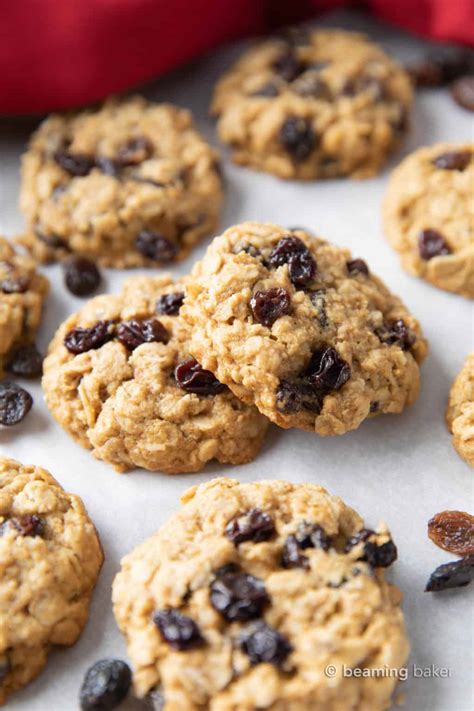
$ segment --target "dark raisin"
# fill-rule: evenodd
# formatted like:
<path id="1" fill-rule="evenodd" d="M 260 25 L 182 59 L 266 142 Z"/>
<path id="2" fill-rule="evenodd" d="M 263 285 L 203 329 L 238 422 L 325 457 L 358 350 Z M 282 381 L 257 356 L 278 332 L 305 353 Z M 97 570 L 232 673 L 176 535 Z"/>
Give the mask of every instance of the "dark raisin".
<path id="1" fill-rule="evenodd" d="M 168 608 L 153 612 L 153 621 L 160 631 L 162 638 L 174 648 L 182 651 L 197 647 L 202 645 L 204 641 L 198 626 L 190 617 L 183 614 L 175 609 Z"/>
<path id="2" fill-rule="evenodd" d="M 463 76 L 456 80 L 451 87 L 451 95 L 457 104 L 463 108 L 471 112 L 474 112 L 474 76 Z"/>
<path id="3" fill-rule="evenodd" d="M 242 242 L 238 242 L 235 246 L 232 253 L 237 254 L 243 252 L 255 258 L 261 257 L 261 252 L 257 248 L 252 245 Z"/>
<path id="4" fill-rule="evenodd" d="M 383 327 L 376 330 L 376 334 L 382 343 L 389 345 L 396 345 L 405 351 L 410 349 L 416 341 L 416 335 L 412 329 L 406 325 L 402 318 L 391 322 L 385 323 Z"/>
<path id="5" fill-rule="evenodd" d="M 316 291 L 309 294 L 310 300 L 317 312 L 319 324 L 323 329 L 327 327 L 328 323 L 328 318 L 326 310 L 326 305 L 325 290 L 321 289 Z"/>
<path id="6" fill-rule="evenodd" d="M 466 586 L 474 579 L 474 556 L 471 555 L 456 561 L 441 565 L 432 573 L 425 587 L 425 591 L 432 592 L 441 591 L 446 589 Z"/>
<path id="7" fill-rule="evenodd" d="M 389 567 L 397 558 L 397 549 L 392 540 L 388 540 L 388 541 L 380 545 L 370 541 L 367 541 L 364 546 L 364 553 L 361 559 L 369 563 L 373 567 Z"/>
<path id="8" fill-rule="evenodd" d="M 170 315 L 174 315 L 178 314 L 184 300 L 184 296 L 185 296 L 183 292 L 176 292 L 163 295 L 158 299 L 156 305 L 156 309 L 157 313 L 161 314 Z"/>
<path id="9" fill-rule="evenodd" d="M 245 621 L 261 617 L 265 606 L 269 603 L 269 598 L 262 581 L 254 576 L 232 568 L 229 570 L 217 571 L 221 574 L 212 582 L 210 590 L 210 598 L 212 606 L 228 621 Z"/>
<path id="10" fill-rule="evenodd" d="M 309 568 L 309 562 L 307 557 L 301 552 L 301 548 L 295 535 L 289 535 L 285 541 L 283 547 L 281 559 L 281 563 L 284 568 Z"/>
<path id="11" fill-rule="evenodd" d="M 351 370 L 349 364 L 343 359 L 339 355 L 335 349 L 331 347 L 327 347 L 319 350 L 313 354 L 309 365 L 306 372 L 308 380 L 314 389 L 321 393 L 327 393 L 331 391 L 339 390 L 349 379 L 351 374 Z"/>
<path id="12" fill-rule="evenodd" d="M 288 82 L 294 81 L 305 69 L 304 64 L 299 60 L 295 54 L 290 52 L 280 55 L 272 64 L 272 69 L 283 79 Z"/>
<path id="13" fill-rule="evenodd" d="M 314 279 L 317 267 L 316 263 L 309 250 L 301 239 L 292 235 L 281 238 L 269 255 L 269 263 L 274 267 L 282 266 L 284 264 L 288 264 L 288 271 L 291 282 L 298 287 L 305 287 Z"/>
<path id="14" fill-rule="evenodd" d="M 290 309 L 290 297 L 287 291 L 283 288 L 272 288 L 264 291 L 256 291 L 251 298 L 250 305 L 255 320 L 265 326 L 270 327 L 282 316 L 289 313 Z"/>
<path id="15" fill-rule="evenodd" d="M 22 421 L 31 409 L 33 402 L 31 395 L 24 389 L 12 382 L 3 380 L 0 384 L 0 425 L 9 426 L 15 425 Z"/>
<path id="16" fill-rule="evenodd" d="M 240 543 L 251 540 L 255 543 L 269 540 L 275 533 L 275 527 L 272 519 L 268 513 L 257 508 L 254 508 L 229 522 L 224 530 L 226 535 L 237 547 Z"/>
<path id="17" fill-rule="evenodd" d="M 166 343 L 170 340 L 168 332 L 162 323 L 156 318 L 144 320 L 131 320 L 122 322 L 117 329 L 117 338 L 128 350 L 132 351 L 142 344 L 155 342 Z"/>
<path id="18" fill-rule="evenodd" d="M 283 413 L 294 413 L 303 409 L 312 412 L 319 413 L 322 406 L 322 401 L 321 397 L 308 383 L 300 382 L 293 382 L 282 380 L 280 382 L 276 397 L 276 401 L 277 409 Z"/>
<path id="19" fill-rule="evenodd" d="M 279 94 L 279 90 L 277 85 L 273 82 L 269 81 L 263 85 L 258 89 L 252 92 L 251 96 L 258 97 L 268 97 L 270 98 L 275 97 Z"/>
<path id="20" fill-rule="evenodd" d="M 462 556 L 474 555 L 474 517 L 467 512 L 455 511 L 444 511 L 437 514 L 428 521 L 428 534 L 430 539 L 441 548 L 451 553 Z"/>
<path id="21" fill-rule="evenodd" d="M 102 659 L 93 664 L 86 672 L 80 691 L 80 706 L 83 711 L 108 711 L 118 706 L 127 695 L 131 684 L 131 671 L 126 663 L 117 659 Z"/>
<path id="22" fill-rule="evenodd" d="M 94 326 L 87 328 L 78 327 L 68 332 L 64 339 L 64 344 L 68 351 L 74 354 L 80 354 L 93 349 L 98 349 L 106 343 L 114 338 L 116 328 L 114 322 L 110 320 L 98 321 Z"/>
<path id="23" fill-rule="evenodd" d="M 304 521 L 299 524 L 296 534 L 296 539 L 300 548 L 304 549 L 313 548 L 321 549 L 325 551 L 328 551 L 332 544 L 332 540 L 330 536 L 328 536 L 323 528 L 319 525 Z"/>
<path id="24" fill-rule="evenodd" d="M 146 258 L 161 262 L 167 262 L 172 261 L 176 258 L 178 251 L 178 246 L 159 233 L 151 231 L 143 230 L 139 234 L 136 240 L 136 246 L 138 251 Z"/>
<path id="25" fill-rule="evenodd" d="M 284 662 L 292 651 L 292 647 L 287 638 L 265 622 L 260 621 L 249 630 L 245 630 L 241 636 L 240 641 L 242 651 L 247 654 L 252 664 L 269 663 L 279 667 Z"/>
<path id="26" fill-rule="evenodd" d="M 89 174 L 95 165 L 94 159 L 85 154 L 78 153 L 74 154 L 65 150 L 63 151 L 59 151 L 54 154 L 54 159 L 61 168 L 74 177 L 83 177 Z"/>
<path id="27" fill-rule="evenodd" d="M 117 160 L 122 166 L 136 165 L 148 159 L 153 154 L 153 144 L 145 137 L 136 137 L 129 140 L 129 141 L 119 148 L 117 155 Z"/>
<path id="28" fill-rule="evenodd" d="M 284 121 L 280 129 L 279 136 L 279 141 L 285 149 L 296 162 L 303 162 L 309 157 L 315 148 L 317 142 L 315 133 L 312 127 L 311 122 L 305 119 L 296 117 L 290 117 Z"/>
<path id="29" fill-rule="evenodd" d="M 64 275 L 65 283 L 70 292 L 77 296 L 86 296 L 92 294 L 98 287 L 101 281 L 101 275 L 99 270 L 94 262 L 84 257 L 77 256 L 73 256 L 68 258 L 64 264 L 65 268 L 65 273 Z"/>
<path id="30" fill-rule="evenodd" d="M 376 413 L 379 411 L 380 407 L 380 403 L 377 401 L 372 401 L 370 404 L 369 409 L 370 413 Z"/>
<path id="31" fill-rule="evenodd" d="M 332 95 L 328 85 L 315 71 L 308 71 L 303 74 L 295 81 L 291 84 L 291 90 L 300 95 L 301 96 L 324 100 L 328 101 L 332 99 Z"/>
<path id="32" fill-rule="evenodd" d="M 10 356 L 7 365 L 7 370 L 17 376 L 27 378 L 32 378 L 41 376 L 42 372 L 43 358 L 34 344 L 28 344 L 19 347 L 14 350 Z"/>
<path id="33" fill-rule="evenodd" d="M 225 390 L 225 385 L 219 382 L 215 376 L 209 371 L 204 369 L 194 358 L 190 357 L 176 366 L 175 371 L 175 378 L 178 386 L 188 392 L 200 395 L 215 395 Z"/>
<path id="34" fill-rule="evenodd" d="M 420 233 L 418 242 L 419 254 L 423 260 L 429 260 L 435 257 L 448 255 L 452 252 L 442 234 L 433 229 L 425 229 Z"/>
<path id="35" fill-rule="evenodd" d="M 371 94 L 374 100 L 380 101 L 386 98 L 387 88 L 384 81 L 375 77 L 367 75 L 361 75 L 361 76 L 348 80 L 344 85 L 341 93 L 345 96 L 352 97 L 360 93 L 367 92 Z"/>
<path id="36" fill-rule="evenodd" d="M 472 155 L 470 151 L 461 151 L 457 152 L 447 152 L 440 155 L 431 161 L 437 168 L 445 170 L 452 170 L 463 171 L 470 163 Z"/>
<path id="37" fill-rule="evenodd" d="M 13 527 L 18 531 L 20 535 L 26 537 L 26 536 L 35 537 L 40 536 L 43 534 L 45 526 L 45 520 L 34 514 L 26 514 L 21 516 L 10 518 L 6 523 Z"/>
<path id="38" fill-rule="evenodd" d="M 365 276 L 369 276 L 369 270 L 367 265 L 365 261 L 359 258 L 353 260 L 347 261 L 347 269 L 350 276 L 353 276 L 357 274 L 362 274 Z"/>
<path id="39" fill-rule="evenodd" d="M 61 237 L 57 235 L 53 234 L 45 234 L 36 229 L 35 234 L 38 239 L 52 249 L 59 249 L 67 251 L 70 251 L 67 242 Z"/>
<path id="40" fill-rule="evenodd" d="M 350 550 L 361 542 L 364 542 L 368 540 L 368 538 L 375 535 L 375 531 L 371 529 L 363 528 L 355 534 L 346 541 L 345 548 L 345 552 L 349 552 Z"/>

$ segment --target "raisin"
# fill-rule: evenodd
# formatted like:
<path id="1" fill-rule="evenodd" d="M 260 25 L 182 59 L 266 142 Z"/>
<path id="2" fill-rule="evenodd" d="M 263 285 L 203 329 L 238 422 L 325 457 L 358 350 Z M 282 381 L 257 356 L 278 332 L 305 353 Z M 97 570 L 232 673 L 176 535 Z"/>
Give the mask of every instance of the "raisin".
<path id="1" fill-rule="evenodd" d="M 70 292 L 77 296 L 86 296 L 92 294 L 98 287 L 101 281 L 101 275 L 99 270 L 94 262 L 84 257 L 76 256 L 72 256 L 67 259 L 65 263 L 65 276 L 64 274 L 65 283 Z"/>
<path id="2" fill-rule="evenodd" d="M 309 562 L 307 557 L 301 553 L 301 548 L 295 535 L 289 535 L 285 541 L 283 547 L 281 559 L 281 563 L 284 568 L 309 568 Z"/>
<path id="3" fill-rule="evenodd" d="M 419 252 L 420 256 L 423 260 L 427 261 L 435 257 L 450 255 L 451 250 L 443 236 L 437 231 L 433 229 L 425 229 L 420 233 L 418 243 Z"/>
<path id="4" fill-rule="evenodd" d="M 339 355 L 335 349 L 331 347 L 327 347 L 319 350 L 313 354 L 309 365 L 306 372 L 310 385 L 317 391 L 324 394 L 333 391 L 338 390 L 350 379 L 351 371 L 349 364 L 343 359 Z"/>
<path id="5" fill-rule="evenodd" d="M 250 301 L 250 306 L 255 320 L 265 326 L 270 327 L 282 316 L 289 313 L 290 309 L 290 297 L 287 291 L 283 288 L 273 288 L 263 291 L 256 291 L 253 295 Z"/>
<path id="6" fill-rule="evenodd" d="M 175 378 L 178 386 L 188 392 L 200 395 L 214 395 L 224 391 L 226 386 L 219 382 L 215 376 L 209 371 L 204 369 L 192 356 L 176 366 L 175 371 Z"/>
<path id="7" fill-rule="evenodd" d="M 474 76 L 463 76 L 456 80 L 451 87 L 451 95 L 455 102 L 461 107 L 471 112 L 474 112 Z"/>
<path id="8" fill-rule="evenodd" d="M 22 421 L 31 409 L 33 402 L 31 395 L 24 389 L 12 382 L 3 380 L 0 384 L 0 425 L 9 426 L 15 425 Z"/>
<path id="9" fill-rule="evenodd" d="M 124 166 L 136 165 L 148 159 L 153 154 L 153 144 L 145 137 L 138 136 L 129 140 L 129 141 L 119 148 L 117 155 L 117 162 Z"/>
<path id="10" fill-rule="evenodd" d="M 181 650 L 186 650 L 197 647 L 202 645 L 204 641 L 198 626 L 190 617 L 183 614 L 176 609 L 169 608 L 155 611 L 152 618 L 154 623 L 158 628 L 163 639 L 167 642 L 175 649 Z"/>
<path id="11" fill-rule="evenodd" d="M 373 567 L 389 567 L 397 558 L 398 554 L 397 549 L 392 540 L 389 540 L 381 545 L 368 541 L 364 544 L 364 556 L 360 559 L 369 563 Z"/>
<path id="12" fill-rule="evenodd" d="M 254 508 L 229 522 L 224 530 L 227 537 L 236 546 L 243 542 L 251 540 L 255 543 L 269 540 L 275 533 L 275 527 L 272 519 L 267 512 Z"/>
<path id="13" fill-rule="evenodd" d="M 305 287 L 314 279 L 317 267 L 316 263 L 309 250 L 301 239 L 295 236 L 285 236 L 278 242 L 269 255 L 269 262 L 271 266 L 278 267 L 288 263 L 288 271 L 291 282 L 298 287 Z"/>
<path id="14" fill-rule="evenodd" d="M 445 550 L 456 555 L 463 556 L 474 555 L 474 517 L 468 513 L 459 511 L 444 511 L 437 514 L 428 521 L 428 536 L 436 545 Z"/>
<path id="15" fill-rule="evenodd" d="M 34 344 L 29 344 L 20 346 L 13 351 L 9 358 L 7 366 L 8 371 L 17 376 L 27 378 L 32 378 L 41 376 L 42 372 L 43 358 Z"/>
<path id="16" fill-rule="evenodd" d="M 113 159 L 107 157 L 101 156 L 96 157 L 96 166 L 106 175 L 113 177 L 118 177 L 120 173 L 120 165 Z"/>
<path id="17" fill-rule="evenodd" d="M 297 78 L 305 69 L 304 65 L 293 53 L 289 52 L 278 57 L 272 64 L 272 69 L 283 79 L 288 82 L 290 82 Z"/>
<path id="18" fill-rule="evenodd" d="M 299 524 L 296 534 L 288 536 L 285 542 L 281 560 L 283 567 L 290 568 L 301 567 L 308 568 L 309 564 L 308 560 L 300 551 L 309 548 L 316 548 L 328 551 L 332 544 L 332 541 L 321 526 L 304 521 Z"/>
<path id="19" fill-rule="evenodd" d="M 45 526 L 45 520 L 34 514 L 26 514 L 21 516 L 11 518 L 0 525 L 0 535 L 3 535 L 8 527 L 13 528 L 22 536 L 29 536 L 33 537 L 40 536 L 43 534 Z"/>
<path id="20" fill-rule="evenodd" d="M 471 67 L 471 59 L 469 53 L 463 49 L 443 47 L 439 47 L 434 52 L 430 52 L 427 56 L 418 63 L 408 69 L 413 81 L 417 86 L 428 87 L 437 87 L 442 86 L 456 79 L 469 72 Z"/>
<path id="21" fill-rule="evenodd" d="M 372 401 L 370 404 L 369 409 L 370 413 L 377 413 L 380 409 L 380 403 L 377 401 Z"/>
<path id="22" fill-rule="evenodd" d="M 330 101 L 332 97 L 331 92 L 326 82 L 318 76 L 317 72 L 313 71 L 308 71 L 301 75 L 291 86 L 291 90 L 300 95 L 301 96 Z"/>
<path id="23" fill-rule="evenodd" d="M 292 651 L 292 647 L 287 638 L 275 629 L 263 621 L 260 621 L 249 630 L 245 630 L 241 636 L 240 643 L 242 651 L 246 653 L 253 665 L 261 663 L 269 663 L 279 667 L 284 662 Z"/>
<path id="24" fill-rule="evenodd" d="M 365 261 L 359 258 L 354 259 L 346 262 L 348 272 L 351 277 L 358 274 L 362 274 L 365 276 L 369 276 L 369 270 L 367 265 Z"/>
<path id="25" fill-rule="evenodd" d="M 118 327 L 117 332 L 117 338 L 128 350 L 132 351 L 142 344 L 155 342 L 166 343 L 170 340 L 168 332 L 161 322 L 156 318 L 144 320 L 131 320 L 122 322 Z"/>
<path id="26" fill-rule="evenodd" d="M 167 262 L 172 261 L 176 258 L 178 251 L 177 245 L 172 242 L 159 233 L 151 231 L 142 230 L 137 237 L 136 242 L 137 250 L 146 258 L 161 262 Z"/>
<path id="27" fill-rule="evenodd" d="M 343 96 L 353 97 L 360 93 L 367 92 L 371 94 L 374 100 L 379 101 L 387 98 L 387 88 L 384 81 L 375 77 L 367 75 L 361 75 L 361 76 L 348 80 L 344 85 L 341 92 Z"/>
<path id="28" fill-rule="evenodd" d="M 260 88 L 252 92 L 251 96 L 256 97 L 265 97 L 272 98 L 278 96 L 279 92 L 277 85 L 273 82 L 269 81 L 261 86 Z"/>
<path id="29" fill-rule="evenodd" d="M 363 528 L 347 540 L 345 547 L 345 552 L 349 552 L 350 550 L 361 542 L 367 541 L 370 536 L 374 536 L 376 532 L 371 529 Z"/>
<path id="30" fill-rule="evenodd" d="M 127 695 L 131 684 L 131 671 L 127 664 L 121 660 L 115 659 L 103 659 L 96 662 L 87 670 L 80 691 L 80 706 L 83 711 L 108 711 L 118 706 Z"/>
<path id="31" fill-rule="evenodd" d="M 303 162 L 309 157 L 315 148 L 317 143 L 316 136 L 310 121 L 296 117 L 290 117 L 285 120 L 280 129 L 279 136 L 279 141 L 285 149 L 296 162 Z"/>
<path id="32" fill-rule="evenodd" d="M 264 607 L 269 603 L 269 598 L 262 581 L 254 576 L 237 570 L 233 566 L 217 572 L 217 578 L 211 583 L 210 594 L 211 605 L 228 621 L 245 621 L 261 617 Z"/>
<path id="33" fill-rule="evenodd" d="M 181 307 L 183 303 L 185 296 L 183 292 L 176 292 L 163 295 L 157 300 L 156 307 L 156 311 L 160 314 L 170 315 L 174 315 L 178 314 Z"/>
<path id="34" fill-rule="evenodd" d="M 474 579 L 474 556 L 471 555 L 456 561 L 441 565 L 432 573 L 425 587 L 425 592 L 436 592 L 451 588 L 467 586 Z"/>
<path id="35" fill-rule="evenodd" d="M 77 327 L 67 333 L 64 339 L 64 344 L 68 351 L 74 354 L 80 354 L 93 349 L 98 349 L 106 343 L 114 338 L 115 332 L 115 325 L 113 321 L 109 320 L 98 321 L 94 326 L 87 328 Z"/>
<path id="36" fill-rule="evenodd" d="M 412 347 L 416 341 L 416 335 L 412 329 L 406 325 L 402 319 L 400 319 L 383 324 L 385 325 L 381 329 L 376 329 L 376 334 L 379 338 L 381 342 L 390 346 L 395 345 L 406 351 Z"/>
<path id="37" fill-rule="evenodd" d="M 464 151 L 454 152 L 455 151 L 443 153 L 431 161 L 437 168 L 445 170 L 452 170 L 463 171 L 470 163 L 472 155 L 470 151 Z"/>
<path id="38" fill-rule="evenodd" d="M 293 382 L 282 380 L 280 382 L 276 397 L 276 405 L 278 410 L 283 413 L 294 413 L 303 409 L 312 412 L 319 413 L 322 406 L 322 400 L 320 396 L 308 383 L 302 382 Z"/>
<path id="39" fill-rule="evenodd" d="M 435 62 L 427 60 L 423 60 L 406 68 L 414 85 L 418 87 L 440 87 L 444 82 L 441 67 Z"/>
<path id="40" fill-rule="evenodd" d="M 88 175 L 95 166 L 95 160 L 86 154 L 78 153 L 74 154 L 64 150 L 63 151 L 59 151 L 54 154 L 54 159 L 61 168 L 72 176 L 77 177 L 83 177 Z"/>
<path id="41" fill-rule="evenodd" d="M 301 549 L 314 548 L 321 549 L 325 551 L 328 551 L 332 544 L 332 540 L 330 536 L 328 536 L 323 528 L 319 525 L 303 521 L 299 525 L 295 536 L 299 546 Z"/>

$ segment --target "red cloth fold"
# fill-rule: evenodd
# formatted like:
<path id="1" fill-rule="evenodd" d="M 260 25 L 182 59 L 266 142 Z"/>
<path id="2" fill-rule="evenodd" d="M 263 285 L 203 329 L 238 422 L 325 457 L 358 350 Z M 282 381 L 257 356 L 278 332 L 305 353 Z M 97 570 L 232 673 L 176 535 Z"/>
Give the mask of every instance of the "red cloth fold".
<path id="1" fill-rule="evenodd" d="M 225 41 L 254 33 L 264 32 L 280 22 L 296 21 L 309 15 L 346 4 L 343 0 L 205 0 L 0 0 L 0 113 L 24 113 L 72 107 L 96 100 L 149 79 Z M 369 0 L 367 4 L 379 16 L 414 31 L 434 38 L 474 44 L 474 3 L 470 0 Z"/>

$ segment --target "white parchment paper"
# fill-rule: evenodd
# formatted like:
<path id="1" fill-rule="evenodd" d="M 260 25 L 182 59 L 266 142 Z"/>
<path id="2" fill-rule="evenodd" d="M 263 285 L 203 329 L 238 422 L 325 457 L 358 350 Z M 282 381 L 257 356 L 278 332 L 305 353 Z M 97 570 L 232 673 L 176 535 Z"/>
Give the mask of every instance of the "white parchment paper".
<path id="1" fill-rule="evenodd" d="M 137 471 L 121 476 L 76 445 L 50 417 L 43 402 L 39 383 L 25 385 L 35 398 L 34 408 L 25 422 L 14 429 L 0 431 L 0 453 L 48 468 L 65 488 L 82 496 L 100 534 L 106 556 L 85 632 L 74 648 L 52 652 L 46 670 L 28 687 L 12 696 L 7 708 L 24 711 L 66 711 L 78 709 L 78 691 L 86 668 L 100 657 L 110 656 L 126 658 L 125 646 L 115 625 L 110 602 L 110 587 L 123 555 L 155 530 L 177 507 L 180 494 L 191 485 L 224 474 L 246 481 L 268 477 L 320 483 L 358 510 L 371 527 L 383 518 L 389 525 L 399 549 L 399 560 L 388 575 L 404 590 L 404 609 L 412 648 L 407 681 L 401 685 L 408 711 L 467 711 L 472 708 L 473 632 L 472 600 L 474 587 L 436 595 L 422 593 L 431 570 L 452 558 L 428 541 L 425 524 L 434 513 L 446 509 L 473 510 L 473 473 L 452 448 L 443 418 L 450 383 L 473 346 L 473 305 L 464 299 L 435 289 L 401 271 L 398 258 L 381 234 L 380 204 L 390 170 L 404 155 L 419 146 L 441 140 L 463 141 L 472 137 L 472 115 L 455 105 L 444 90 L 420 92 L 415 103 L 413 133 L 379 177 L 359 182 L 346 180 L 308 183 L 286 182 L 231 165 L 224 150 L 228 190 L 222 228 L 249 219 L 304 226 L 363 257 L 420 319 L 432 349 L 422 369 L 422 393 L 416 405 L 401 415 L 376 418 L 341 438 L 319 438 L 306 432 L 271 429 L 263 451 L 253 464 L 237 467 L 210 466 L 201 474 L 173 476 Z M 214 81 L 247 44 L 241 43 L 217 51 L 146 88 L 143 93 L 154 99 L 170 101 L 192 109 L 199 127 L 213 144 L 217 140 L 206 111 Z M 20 157 L 35 119 L 0 120 L 0 234 L 13 235 L 22 229 L 22 219 L 17 207 Z M 319 23 L 366 30 L 403 61 L 417 55 L 421 43 L 397 31 L 353 15 L 339 13 Z M 44 350 L 59 323 L 84 302 L 66 291 L 59 266 L 44 268 L 53 285 L 38 342 Z M 107 270 L 103 290 L 116 292 L 129 272 Z M 203 244 L 188 260 L 172 271 L 185 274 L 206 249 Z M 139 711 L 139 702 L 128 701 L 120 708 Z M 427 670 L 428 677 L 416 678 L 413 665 Z M 448 678 L 435 677 L 436 668 L 448 669 Z"/>

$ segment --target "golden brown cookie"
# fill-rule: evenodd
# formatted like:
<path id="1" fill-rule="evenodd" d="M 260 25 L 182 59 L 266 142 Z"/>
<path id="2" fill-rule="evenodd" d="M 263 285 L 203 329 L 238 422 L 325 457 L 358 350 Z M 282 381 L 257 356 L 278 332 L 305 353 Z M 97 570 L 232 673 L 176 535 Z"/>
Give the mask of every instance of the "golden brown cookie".
<path id="1" fill-rule="evenodd" d="M 400 255 L 402 266 L 411 273 L 442 289 L 474 299 L 474 143 L 455 144 L 439 143 L 431 146 L 420 148 L 403 160 L 392 174 L 384 200 L 383 211 L 385 233 L 392 245 Z"/>
<path id="2" fill-rule="evenodd" d="M 222 477 L 189 490 L 182 498 L 183 507 L 156 533 L 123 559 L 122 567 L 113 584 L 113 606 L 118 625 L 125 636 L 133 665 L 135 690 L 140 698 L 153 690 L 164 711 L 294 711 L 339 710 L 380 711 L 389 707 L 396 680 L 393 675 L 371 679 L 345 677 L 342 670 L 363 667 L 399 669 L 405 664 L 409 648 L 404 627 L 399 590 L 385 583 L 383 569 L 396 560 L 397 550 L 383 524 L 375 531 L 363 528 L 361 516 L 319 486 L 268 480 L 243 484 Z"/>
<path id="3" fill-rule="evenodd" d="M 21 206 L 31 230 L 22 240 L 40 260 L 56 260 L 71 252 L 96 259 L 105 266 L 118 267 L 154 266 L 185 257 L 197 242 L 216 228 L 222 202 L 222 186 L 216 154 L 195 128 L 189 111 L 167 104 L 153 104 L 139 97 L 121 101 L 109 100 L 101 108 L 76 114 L 51 116 L 35 132 L 23 160 Z"/>
<path id="4" fill-rule="evenodd" d="M 51 344 L 44 365 L 43 388 L 47 405 L 55 418 L 82 446 L 90 448 L 95 456 L 122 470 L 138 467 L 170 473 L 193 472 L 200 470 L 211 459 L 234 464 L 249 462 L 255 457 L 262 443 L 268 422 L 256 409 L 241 402 L 209 372 L 202 369 L 190 355 L 188 345 L 190 330 L 179 314 L 183 298 L 184 282 L 174 282 L 169 275 L 157 277 L 138 277 L 127 280 L 120 295 L 105 295 L 94 298 L 81 310 L 62 324 Z"/>
<path id="5" fill-rule="evenodd" d="M 19 253 L 6 239 L 0 237 L 0 378 L 14 348 L 30 343 L 33 340 L 40 322 L 43 304 L 49 290 L 49 283 L 46 277 L 37 272 L 35 262 L 29 257 Z"/>
<path id="6" fill-rule="evenodd" d="M 212 113 L 218 117 L 218 131 L 220 139 L 231 146 L 234 161 L 288 179 L 332 178 L 337 176 L 368 177 L 378 172 L 389 153 L 393 151 L 407 129 L 412 93 L 409 77 L 399 64 L 387 56 L 383 50 L 358 33 L 327 29 L 302 31 L 284 38 L 266 40 L 245 53 L 217 83 L 211 107 Z"/>
<path id="7" fill-rule="evenodd" d="M 87 621 L 90 600 L 103 559 L 103 555 L 97 533 L 79 497 L 65 492 L 54 478 L 45 470 L 35 466 L 23 465 L 11 459 L 0 457 L 0 704 L 4 703 L 10 693 L 26 684 L 39 674 L 46 663 L 50 648 L 57 646 L 69 646 L 75 643 Z"/>
<path id="8" fill-rule="evenodd" d="M 449 400 L 446 412 L 446 419 L 448 427 L 453 435 L 453 445 L 459 454 L 470 466 L 474 468 L 474 351 L 467 358 L 461 370 L 455 379 L 450 390 Z"/>
<path id="9" fill-rule="evenodd" d="M 192 327 L 191 352 L 203 366 L 211 371 L 243 401 L 254 405 L 270 419 L 282 427 L 297 427 L 323 435 L 342 434 L 357 427 L 371 414 L 400 412 L 417 398 L 419 387 L 419 366 L 428 350 L 418 323 L 405 307 L 368 268 L 364 260 L 352 258 L 350 252 L 298 229 L 292 231 L 270 224 L 248 222 L 230 228 L 212 242 L 203 260 L 194 266 L 182 312 Z"/>

